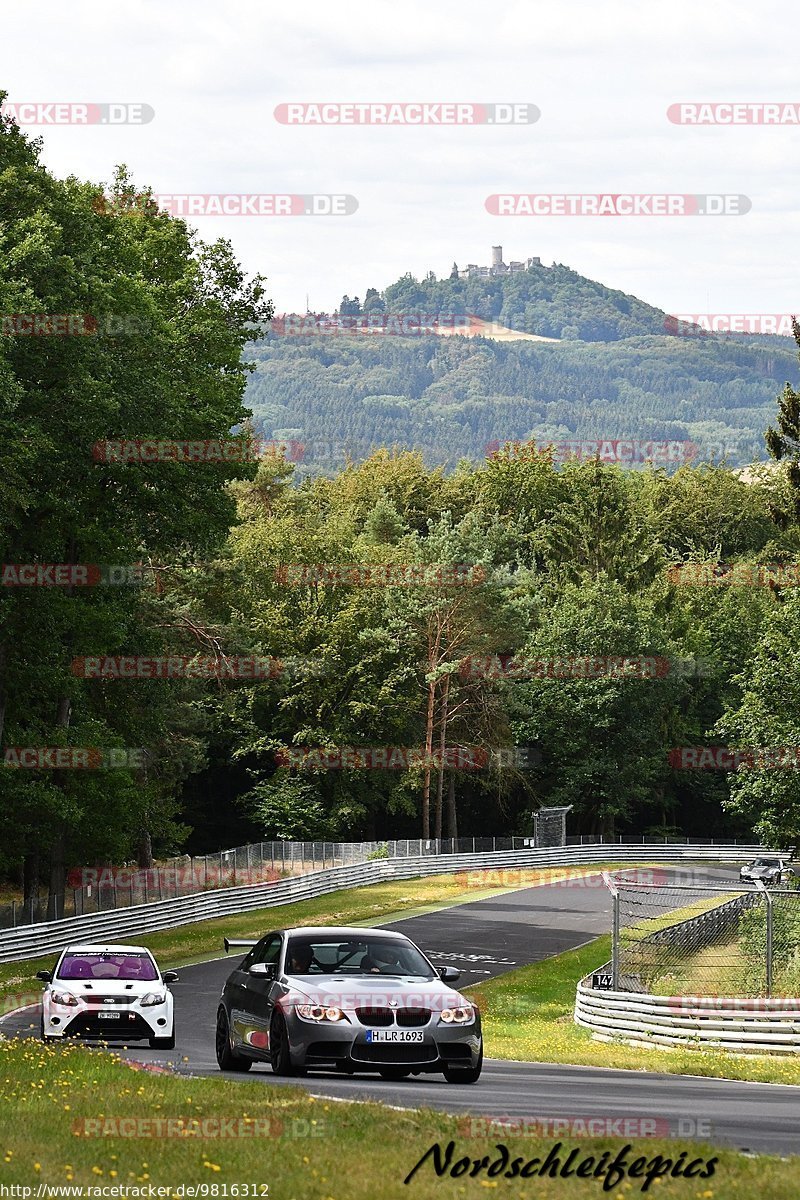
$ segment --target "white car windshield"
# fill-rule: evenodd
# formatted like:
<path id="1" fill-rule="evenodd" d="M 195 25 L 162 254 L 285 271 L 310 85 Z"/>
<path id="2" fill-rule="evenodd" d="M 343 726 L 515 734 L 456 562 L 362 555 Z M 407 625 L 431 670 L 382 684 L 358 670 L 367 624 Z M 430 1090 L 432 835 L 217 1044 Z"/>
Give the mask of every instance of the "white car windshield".
<path id="1" fill-rule="evenodd" d="M 758 859 L 751 865 L 754 867 L 776 867 L 780 866 L 779 860 L 769 859 Z"/>
<path id="2" fill-rule="evenodd" d="M 291 938 L 286 953 L 285 970 L 287 974 L 300 975 L 374 975 L 411 977 L 431 980 L 438 977 L 418 950 L 408 942 L 368 936 L 363 939 L 343 941 L 339 938 Z"/>
<path id="3" fill-rule="evenodd" d="M 79 952 L 66 954 L 62 960 L 57 973 L 58 979 L 81 980 L 115 980 L 152 982 L 160 977 L 153 961 L 148 955 L 132 953 L 99 953 Z"/>

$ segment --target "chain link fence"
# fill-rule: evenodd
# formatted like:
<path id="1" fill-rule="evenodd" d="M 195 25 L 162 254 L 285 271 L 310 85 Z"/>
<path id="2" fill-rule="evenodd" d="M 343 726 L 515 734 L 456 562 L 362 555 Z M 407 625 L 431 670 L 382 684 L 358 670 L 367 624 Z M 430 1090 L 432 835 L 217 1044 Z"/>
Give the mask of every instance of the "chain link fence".
<path id="1" fill-rule="evenodd" d="M 615 990 L 659 996 L 800 996 L 800 891 L 796 885 L 768 889 L 761 885 L 706 886 L 669 883 L 648 884 L 616 873 L 606 878 L 614 899 L 611 973 Z"/>
<path id="2" fill-rule="evenodd" d="M 214 889 L 270 882 L 336 866 L 353 866 L 372 859 L 501 852 L 551 846 L 634 844 L 627 838 L 605 838 L 593 835 L 566 837 L 564 829 L 565 808 L 538 810 L 535 836 L 469 837 L 454 839 L 405 839 L 359 842 L 303 841 L 276 840 L 250 844 L 204 856 L 175 858 L 144 871 L 135 866 L 78 868 L 69 872 L 64 896 L 55 897 L 49 909 L 46 893 L 0 905 L 0 929 L 9 928 L 191 895 Z M 642 845 L 689 845 L 689 838 L 642 838 Z M 717 845 L 712 839 L 691 840 L 693 845 Z"/>
<path id="3" fill-rule="evenodd" d="M 208 890 L 270 882 L 337 866 L 353 866 L 372 859 L 492 852 L 534 847 L 534 837 L 476 837 L 456 839 L 403 839 L 380 842 L 274 841 L 255 843 L 200 857 L 181 856 L 144 871 L 133 866 L 80 868 L 69 872 L 65 894 L 49 912 L 46 893 L 0 906 L 0 928 L 8 928 L 192 895 Z"/>

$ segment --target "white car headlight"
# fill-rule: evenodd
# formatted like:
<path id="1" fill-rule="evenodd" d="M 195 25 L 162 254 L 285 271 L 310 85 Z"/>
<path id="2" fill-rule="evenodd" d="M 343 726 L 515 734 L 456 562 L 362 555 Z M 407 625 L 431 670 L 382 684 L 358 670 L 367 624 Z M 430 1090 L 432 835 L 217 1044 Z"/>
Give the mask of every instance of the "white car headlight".
<path id="1" fill-rule="evenodd" d="M 337 1007 L 328 1007 L 320 1005 L 305 1005 L 297 1004 L 295 1008 L 297 1015 L 305 1020 L 317 1022 L 321 1022 L 325 1021 L 332 1022 L 347 1021 L 348 1019 L 342 1011 Z"/>
<path id="2" fill-rule="evenodd" d="M 51 990 L 50 994 L 50 998 L 53 1003 L 69 1007 L 77 1006 L 79 1002 L 77 997 L 70 993 L 65 991 L 55 990 Z"/>
<path id="3" fill-rule="evenodd" d="M 141 1006 L 152 1006 L 164 1004 L 167 996 L 162 992 L 151 992 L 146 994 L 141 998 L 140 1003 Z"/>
<path id="4" fill-rule="evenodd" d="M 440 1019 L 442 1023 L 449 1024 L 466 1024 L 474 1021 L 475 1010 L 472 1005 L 464 1005 L 449 1009 L 445 1009 L 441 1012 Z"/>

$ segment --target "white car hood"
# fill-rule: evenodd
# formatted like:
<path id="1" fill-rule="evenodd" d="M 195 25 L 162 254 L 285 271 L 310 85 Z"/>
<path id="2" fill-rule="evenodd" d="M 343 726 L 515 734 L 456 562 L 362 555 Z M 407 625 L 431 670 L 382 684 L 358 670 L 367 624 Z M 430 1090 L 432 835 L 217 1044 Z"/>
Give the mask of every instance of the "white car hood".
<path id="1" fill-rule="evenodd" d="M 139 998 L 150 992 L 166 992 L 166 985 L 159 979 L 149 981 L 110 979 L 63 979 L 56 977 L 50 986 L 55 990 L 67 991 L 80 998 L 89 998 L 93 996 L 114 996 Z"/>

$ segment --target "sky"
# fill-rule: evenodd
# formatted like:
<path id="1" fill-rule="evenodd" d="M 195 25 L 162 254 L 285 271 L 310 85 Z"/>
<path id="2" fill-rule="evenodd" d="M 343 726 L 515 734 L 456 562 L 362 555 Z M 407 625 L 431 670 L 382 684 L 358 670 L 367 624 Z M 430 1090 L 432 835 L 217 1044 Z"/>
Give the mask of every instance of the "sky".
<path id="1" fill-rule="evenodd" d="M 795 5 L 687 0 L 655 5 L 635 0 L 481 3 L 465 0 L 353 2 L 266 5 L 263 1 L 139 0 L 133 5 L 41 0 L 34 6 L 4 6 L 0 82 L 11 103 L 149 104 L 155 115 L 146 124 L 29 125 L 25 131 L 44 138 L 43 160 L 53 172 L 107 183 L 119 162 L 158 194 L 286 194 L 355 196 L 359 207 L 351 215 L 197 216 L 192 222 L 204 239 L 229 238 L 248 272 L 264 274 L 277 312 L 332 311 L 344 293 L 363 297 L 368 286 L 381 289 L 405 273 L 448 275 L 452 264 L 489 263 L 492 245 L 502 244 L 506 261 L 539 255 L 677 314 L 795 312 L 799 310 L 794 262 L 800 228 L 798 187 L 800 124 L 684 126 L 667 119 L 669 105 L 691 102 L 800 102 L 796 67 L 800 12 Z M 747 195 L 753 203 L 747 214 L 711 216 L 494 216 L 486 210 L 485 198 L 495 193 L 627 193 Z M 512 125 L 286 125 L 274 117 L 280 104 L 353 102 L 529 104 L 541 111 L 537 122 Z"/>

